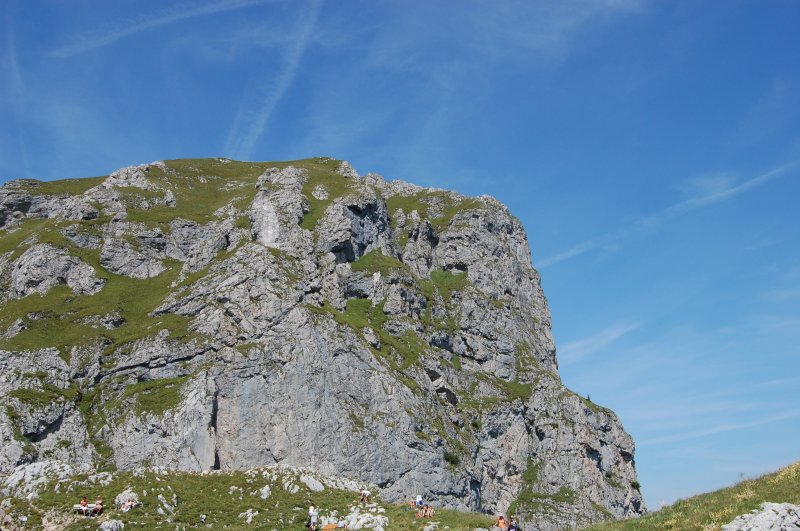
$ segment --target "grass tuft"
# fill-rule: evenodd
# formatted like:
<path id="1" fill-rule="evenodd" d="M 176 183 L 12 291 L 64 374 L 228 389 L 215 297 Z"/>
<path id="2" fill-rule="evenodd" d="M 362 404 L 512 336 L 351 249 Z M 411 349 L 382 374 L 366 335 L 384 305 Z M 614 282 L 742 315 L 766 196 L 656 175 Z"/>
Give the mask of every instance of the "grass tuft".
<path id="1" fill-rule="evenodd" d="M 187 380 L 187 376 L 177 377 L 143 381 L 127 386 L 121 397 L 121 401 L 131 397 L 135 397 L 134 410 L 137 414 L 150 413 L 160 416 L 165 412 L 175 408 L 180 404 L 182 397 L 180 390 L 182 384 Z"/>
<path id="2" fill-rule="evenodd" d="M 408 271 L 408 266 L 397 259 L 383 254 L 377 249 L 364 255 L 350 265 L 352 270 L 358 272 L 373 273 L 378 272 L 387 277 L 392 271 Z"/>
<path id="3" fill-rule="evenodd" d="M 454 273 L 438 269 L 431 272 L 431 281 L 438 290 L 446 304 L 449 304 L 453 292 L 464 289 L 468 285 L 467 272 Z"/>

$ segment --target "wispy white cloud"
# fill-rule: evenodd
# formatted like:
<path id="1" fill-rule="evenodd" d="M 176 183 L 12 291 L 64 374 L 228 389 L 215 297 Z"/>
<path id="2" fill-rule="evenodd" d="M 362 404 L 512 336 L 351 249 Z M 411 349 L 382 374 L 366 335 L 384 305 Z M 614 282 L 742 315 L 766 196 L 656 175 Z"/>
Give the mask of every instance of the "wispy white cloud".
<path id="1" fill-rule="evenodd" d="M 539 261 L 538 265 L 539 269 L 549 267 L 571 258 L 593 250 L 613 245 L 618 245 L 625 239 L 635 234 L 660 227 L 668 220 L 698 209 L 727 200 L 756 188 L 777 178 L 796 174 L 800 165 L 800 161 L 794 161 L 752 178 L 739 184 L 723 186 L 720 180 L 711 187 L 705 186 L 701 193 L 664 209 L 654 214 L 638 218 L 628 225 L 621 228 L 582 242 L 562 252 Z"/>
<path id="2" fill-rule="evenodd" d="M 778 177 L 793 174 L 800 166 L 800 161 L 795 161 L 776 168 L 737 185 L 719 188 L 711 193 L 703 195 L 696 196 L 675 205 L 663 211 L 664 219 L 668 218 L 673 215 L 690 211 L 731 198 L 758 187 Z"/>
<path id="3" fill-rule="evenodd" d="M 181 3 L 153 13 L 120 19 L 110 24 L 111 28 L 79 34 L 72 41 L 50 51 L 50 55 L 57 57 L 67 57 L 76 55 L 100 48 L 122 39 L 141 32 L 191 18 L 245 8 L 264 3 L 269 0 L 225 0 L 203 4 L 193 3 Z"/>
<path id="4" fill-rule="evenodd" d="M 604 349 L 617 340 L 637 328 L 637 325 L 624 323 L 613 325 L 590 336 L 582 339 L 565 343 L 559 348 L 558 357 L 561 365 L 566 365 L 577 362 L 589 355 Z"/>
<path id="5" fill-rule="evenodd" d="M 380 45 L 370 49 L 367 56 L 369 64 L 405 71 L 425 72 L 432 62 L 442 65 L 450 63 L 453 56 L 450 51 L 457 50 L 457 55 L 470 58 L 470 63 L 503 61 L 522 62 L 528 67 L 533 63 L 552 63 L 563 59 L 568 55 L 577 35 L 591 24 L 606 18 L 641 11 L 646 4 L 644 0 L 604 1 L 564 0 L 557 2 L 531 2 L 527 0 L 509 0 L 502 2 L 487 2 L 480 0 L 464 0 L 455 11 L 449 4 L 436 2 L 418 3 L 414 10 L 398 10 L 393 25 L 395 29 L 380 36 Z"/>
<path id="6" fill-rule="evenodd" d="M 687 440 L 704 437 L 716 434 L 750 428 L 793 418 L 800 416 L 800 409 L 794 409 L 766 416 L 750 422 L 721 424 L 707 428 L 657 437 L 639 442 L 639 446 L 646 446 L 677 442 Z"/>
<path id="7" fill-rule="evenodd" d="M 687 197 L 700 197 L 712 195 L 722 192 L 734 186 L 736 182 L 736 176 L 731 173 L 721 172 L 714 172 L 710 173 L 705 173 L 678 184 L 678 189 L 682 191 Z"/>
<path id="8" fill-rule="evenodd" d="M 271 115 L 286 92 L 290 88 L 300 66 L 302 58 L 310 40 L 322 6 L 322 0 L 313 0 L 309 8 L 304 8 L 295 33 L 295 37 L 290 42 L 285 54 L 282 67 L 276 76 L 269 78 L 259 78 L 255 89 L 252 94 L 246 94 L 240 105 L 228 134 L 224 154 L 237 159 L 249 159 L 256 143 L 266 130 Z"/>

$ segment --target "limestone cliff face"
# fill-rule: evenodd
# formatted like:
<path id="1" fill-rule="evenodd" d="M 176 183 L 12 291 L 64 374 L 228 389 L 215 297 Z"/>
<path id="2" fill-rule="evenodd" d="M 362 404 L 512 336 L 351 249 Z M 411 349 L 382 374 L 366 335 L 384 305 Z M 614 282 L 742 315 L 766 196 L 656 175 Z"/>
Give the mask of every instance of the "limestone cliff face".
<path id="1" fill-rule="evenodd" d="M 474 198 L 356 173 L 348 164 L 326 158 L 284 163 L 241 163 L 224 159 L 169 161 L 122 169 L 105 178 L 53 182 L 17 181 L 0 188 L 0 397 L 0 473 L 7 474 L 17 465 L 46 457 L 128 469 L 144 464 L 187 470 L 247 468 L 278 463 L 313 467 L 322 473 L 356 478 L 379 485 L 383 499 L 401 501 L 419 493 L 439 504 L 466 509 L 534 515 L 545 528 L 560 528 L 605 518 L 633 516 L 645 511 L 634 470 L 634 443 L 612 412 L 582 399 L 560 384 L 549 315 L 523 227 L 502 204 L 487 196 Z"/>

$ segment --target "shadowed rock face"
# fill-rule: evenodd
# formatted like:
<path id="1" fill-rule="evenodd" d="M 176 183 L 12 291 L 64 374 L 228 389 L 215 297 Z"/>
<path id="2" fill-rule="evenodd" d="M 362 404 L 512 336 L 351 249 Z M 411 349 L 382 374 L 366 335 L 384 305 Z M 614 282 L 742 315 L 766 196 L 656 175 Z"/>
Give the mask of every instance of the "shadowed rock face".
<path id="1" fill-rule="evenodd" d="M 353 477 L 379 485 L 383 499 L 399 502 L 419 493 L 437 504 L 493 512 L 517 511 L 553 529 L 644 512 L 634 470 L 634 443 L 612 412 L 582 399 L 560 384 L 548 309 L 521 224 L 493 197 L 472 198 L 357 173 L 348 164 L 326 159 L 270 164 L 209 159 L 152 164 L 122 169 L 90 188 L 75 181 L 73 194 L 47 195 L 49 183 L 16 182 L 1 189 L 0 298 L 16 303 L 0 309 L 0 393 L 8 407 L 0 411 L 0 471 L 7 474 L 17 465 L 46 457 L 129 469 L 144 464 L 190 470 L 246 468 L 277 463 L 312 467 L 325 474 Z M 75 327 L 60 335 L 51 331 L 53 319 Z M 60 283 L 72 288 L 68 298 L 50 290 Z M 40 295 L 52 299 L 48 308 L 36 309 Z M 34 335 L 50 322 L 50 335 Z M 47 265 L 39 258 L 44 253 L 54 257 Z"/>

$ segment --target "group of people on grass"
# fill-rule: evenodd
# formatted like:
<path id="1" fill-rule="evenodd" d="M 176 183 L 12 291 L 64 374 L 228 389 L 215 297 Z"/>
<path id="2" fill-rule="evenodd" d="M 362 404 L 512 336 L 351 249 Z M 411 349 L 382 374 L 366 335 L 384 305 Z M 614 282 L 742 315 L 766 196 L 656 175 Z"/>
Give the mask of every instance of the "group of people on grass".
<path id="1" fill-rule="evenodd" d="M 495 527 L 498 528 L 502 531 L 519 531 L 519 526 L 516 519 L 512 518 L 510 521 L 506 520 L 504 516 L 500 515 L 496 523 L 495 522 Z"/>
<path id="2" fill-rule="evenodd" d="M 85 516 L 89 517 L 94 516 L 98 516 L 102 513 L 103 509 L 102 498 L 98 496 L 94 504 L 91 507 L 86 496 L 83 496 L 79 504 L 78 512 L 79 511 Z"/>
<path id="3" fill-rule="evenodd" d="M 75 507 L 77 511 L 88 517 L 99 516 L 104 510 L 102 498 L 98 496 L 94 504 L 89 504 L 87 497 L 83 496 L 79 504 Z M 127 512 L 139 503 L 132 499 L 128 499 L 118 508 L 122 512 Z"/>
<path id="4" fill-rule="evenodd" d="M 421 518 L 431 518 L 434 516 L 435 512 L 432 506 L 424 502 L 422 496 L 418 495 L 415 500 L 411 500 L 409 503 L 409 509 L 412 511 L 416 510 L 416 517 Z"/>

